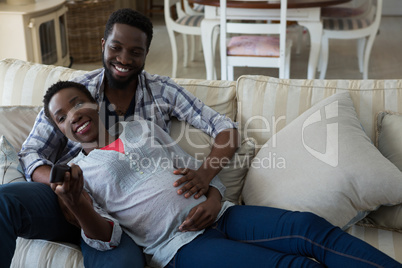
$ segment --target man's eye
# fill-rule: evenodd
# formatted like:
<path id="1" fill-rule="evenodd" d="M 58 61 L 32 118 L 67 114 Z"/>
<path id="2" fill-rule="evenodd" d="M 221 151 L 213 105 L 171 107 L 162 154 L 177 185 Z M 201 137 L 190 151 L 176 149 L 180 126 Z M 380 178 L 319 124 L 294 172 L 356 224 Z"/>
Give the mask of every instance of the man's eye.
<path id="1" fill-rule="evenodd" d="M 135 56 L 142 56 L 143 54 L 143 52 L 141 51 L 134 50 L 136 51 L 132 51 L 132 54 Z"/>

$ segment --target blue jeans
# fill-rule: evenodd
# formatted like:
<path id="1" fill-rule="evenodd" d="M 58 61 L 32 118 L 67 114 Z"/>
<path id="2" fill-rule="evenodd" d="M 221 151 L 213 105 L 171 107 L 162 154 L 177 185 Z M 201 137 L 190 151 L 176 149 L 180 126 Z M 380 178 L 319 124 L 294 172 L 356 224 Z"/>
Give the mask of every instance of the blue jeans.
<path id="1" fill-rule="evenodd" d="M 191 242 L 180 249 L 167 267 L 287 267 L 387 267 L 402 267 L 402 265 L 365 242 L 354 237 L 335 227 L 322 218 L 307 212 L 292 212 L 284 210 L 266 207 L 246 206 L 235 206 L 228 209 L 217 223 Z M 319 262 L 314 261 L 307 257 L 312 257 Z"/>
<path id="2" fill-rule="evenodd" d="M 17 237 L 21 237 L 31 239 L 42 239 L 56 241 L 72 242 L 73 243 L 80 244 L 80 230 L 75 226 L 70 224 L 65 220 L 58 203 L 57 195 L 52 191 L 50 187 L 41 183 L 29 182 L 16 182 L 0 186 L 0 267 L 9 268 L 15 250 Z M 120 245 L 114 249 L 109 251 L 98 251 L 81 242 L 81 247 L 84 258 L 84 267 L 144 267 L 145 261 L 142 251 L 127 235 L 123 235 L 122 240 Z"/>

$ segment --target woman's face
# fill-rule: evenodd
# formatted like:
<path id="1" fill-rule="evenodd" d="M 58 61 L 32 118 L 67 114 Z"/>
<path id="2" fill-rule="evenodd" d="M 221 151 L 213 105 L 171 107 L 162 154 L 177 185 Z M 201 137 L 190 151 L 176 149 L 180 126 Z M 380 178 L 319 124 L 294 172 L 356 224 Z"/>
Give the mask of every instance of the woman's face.
<path id="1" fill-rule="evenodd" d="M 49 103 L 49 112 L 54 122 L 64 135 L 71 140 L 83 143 L 89 143 L 98 142 L 99 136 L 99 124 L 98 105 L 90 100 L 83 92 L 76 88 L 72 87 L 73 88 L 66 88 L 59 91 L 52 97 Z"/>

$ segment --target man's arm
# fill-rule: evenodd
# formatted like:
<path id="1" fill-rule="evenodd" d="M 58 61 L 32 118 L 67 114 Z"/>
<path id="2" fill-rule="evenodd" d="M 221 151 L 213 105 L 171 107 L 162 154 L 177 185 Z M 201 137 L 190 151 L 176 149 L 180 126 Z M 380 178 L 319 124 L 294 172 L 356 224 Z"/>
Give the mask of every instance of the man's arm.
<path id="1" fill-rule="evenodd" d="M 42 109 L 36 118 L 35 123 L 28 137 L 23 144 L 19 155 L 21 164 L 24 169 L 25 176 L 28 181 L 32 180 L 48 184 L 50 169 L 56 161 L 62 161 L 66 163 L 69 160 L 78 152 L 80 148 L 78 144 L 67 141 L 63 134 L 48 121 Z"/>
<path id="2" fill-rule="evenodd" d="M 36 182 L 39 182 L 50 185 L 49 180 L 51 168 L 51 166 L 47 165 L 44 165 L 37 167 L 34 171 L 31 176 L 31 179 Z"/>

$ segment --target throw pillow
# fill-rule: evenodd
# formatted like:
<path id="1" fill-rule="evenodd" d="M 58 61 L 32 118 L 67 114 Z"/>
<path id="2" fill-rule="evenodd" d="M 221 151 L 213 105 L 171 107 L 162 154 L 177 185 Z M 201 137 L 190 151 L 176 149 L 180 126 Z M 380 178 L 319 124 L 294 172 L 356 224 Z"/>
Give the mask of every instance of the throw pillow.
<path id="1" fill-rule="evenodd" d="M 24 177 L 20 170 L 18 157 L 17 153 L 11 144 L 7 141 L 6 137 L 2 135 L 0 138 L 0 184 L 4 184 L 16 181 L 25 181 Z"/>
<path id="2" fill-rule="evenodd" d="M 0 136 L 4 135 L 17 152 L 20 151 L 22 144 L 25 140 L 29 134 L 34 124 L 37 115 L 42 108 L 39 106 L 2 106 L 0 109 Z"/>
<path id="3" fill-rule="evenodd" d="M 377 209 L 380 205 L 402 203 L 402 173 L 377 150 L 363 130 L 359 121 L 351 99 L 349 93 L 338 93 L 323 100 L 303 113 L 275 135 L 267 142 L 252 161 L 243 190 L 243 197 L 246 204 L 276 207 L 296 211 L 310 211 L 324 218 L 333 224 L 345 229 L 362 219 L 370 211 Z"/>
<path id="4" fill-rule="evenodd" d="M 223 199 L 234 203 L 239 204 L 241 192 L 244 184 L 244 179 L 251 163 L 251 159 L 255 156 L 255 143 L 250 139 L 244 139 L 242 143 L 229 163 L 221 171 L 218 175 L 224 185 L 225 185 L 226 189 L 225 195 Z M 202 131 L 193 127 L 186 123 L 173 119 L 172 121 L 171 136 L 178 144 L 185 151 L 192 156 L 201 161 L 208 156 L 215 140 Z"/>
<path id="5" fill-rule="evenodd" d="M 376 134 L 376 145 L 381 153 L 386 157 L 402 171 L 402 114 L 389 111 L 384 111 L 377 114 Z M 382 206 L 377 210 L 370 213 L 361 223 L 362 224 L 372 225 L 378 228 L 391 229 L 391 230 L 398 229 L 402 229 L 402 205 L 396 205 L 394 206 Z"/>

